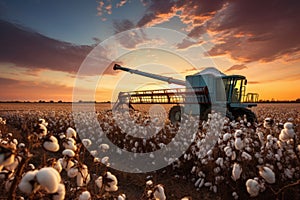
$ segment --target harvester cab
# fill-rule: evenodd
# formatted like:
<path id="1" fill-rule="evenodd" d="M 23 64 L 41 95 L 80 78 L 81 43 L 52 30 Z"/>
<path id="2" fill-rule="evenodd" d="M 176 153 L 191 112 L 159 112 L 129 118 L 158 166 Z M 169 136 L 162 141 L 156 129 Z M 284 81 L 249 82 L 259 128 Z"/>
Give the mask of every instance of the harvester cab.
<path id="1" fill-rule="evenodd" d="M 258 105 L 253 102 L 244 103 L 247 81 L 245 77 L 240 75 L 226 75 L 214 68 L 208 68 L 196 74 L 187 76 L 185 81 L 141 71 L 123 67 L 115 63 L 113 70 L 122 70 L 131 73 L 179 85 L 185 86 L 185 88 L 178 88 L 154 90 L 124 92 L 120 92 L 116 103 L 114 106 L 115 109 L 122 105 L 126 104 L 131 108 L 133 108 L 132 104 L 176 104 L 169 110 L 169 118 L 172 123 L 180 122 L 182 113 L 189 115 L 199 116 L 202 119 L 207 119 L 208 114 L 213 110 L 217 112 L 224 112 L 225 115 L 231 119 L 235 119 L 246 117 L 249 122 L 253 122 L 256 121 L 256 115 L 248 108 Z"/>

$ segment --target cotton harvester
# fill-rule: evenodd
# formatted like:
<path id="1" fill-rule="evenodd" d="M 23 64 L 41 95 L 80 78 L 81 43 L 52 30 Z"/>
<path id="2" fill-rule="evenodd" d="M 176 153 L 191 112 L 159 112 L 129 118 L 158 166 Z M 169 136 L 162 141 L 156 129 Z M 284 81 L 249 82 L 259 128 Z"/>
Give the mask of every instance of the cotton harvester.
<path id="1" fill-rule="evenodd" d="M 247 82 L 246 77 L 239 75 L 226 75 L 214 68 L 207 68 L 200 72 L 193 75 L 186 76 L 186 81 L 176 79 L 169 77 L 162 76 L 123 67 L 115 63 L 113 70 L 122 70 L 128 72 L 174 84 L 185 86 L 185 88 L 151 90 L 124 92 L 120 92 L 116 103 L 114 107 L 115 108 L 125 104 L 132 108 L 133 108 L 132 104 L 176 104 L 169 110 L 169 118 L 172 123 L 180 122 L 182 113 L 189 115 L 198 115 L 202 119 L 207 119 L 207 114 L 216 109 L 212 106 L 219 104 L 217 103 L 222 101 L 225 108 L 226 116 L 231 119 L 235 119 L 246 117 L 248 122 L 252 122 L 256 121 L 256 116 L 249 108 L 256 106 L 258 105 L 254 102 L 243 102 L 243 100 L 246 96 L 245 93 Z"/>

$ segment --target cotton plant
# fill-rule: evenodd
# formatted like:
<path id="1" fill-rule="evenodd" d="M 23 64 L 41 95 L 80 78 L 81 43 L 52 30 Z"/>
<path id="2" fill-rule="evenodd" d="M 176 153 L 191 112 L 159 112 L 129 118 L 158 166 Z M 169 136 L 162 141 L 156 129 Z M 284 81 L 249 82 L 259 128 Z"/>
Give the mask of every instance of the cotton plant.
<path id="1" fill-rule="evenodd" d="M 20 191 L 29 196 L 33 195 L 38 191 L 45 191 L 45 193 L 50 195 L 54 194 L 53 199 L 64 199 L 65 193 L 65 188 L 63 184 L 61 182 L 61 177 L 59 173 L 54 168 L 50 167 L 44 167 L 39 170 L 29 171 L 24 174 L 18 186 L 20 190 Z"/>

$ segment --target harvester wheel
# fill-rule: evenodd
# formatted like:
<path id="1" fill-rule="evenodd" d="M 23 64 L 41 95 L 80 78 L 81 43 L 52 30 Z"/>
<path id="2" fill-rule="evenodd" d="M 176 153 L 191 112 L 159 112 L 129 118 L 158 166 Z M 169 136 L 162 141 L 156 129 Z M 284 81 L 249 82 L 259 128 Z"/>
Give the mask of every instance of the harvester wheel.
<path id="1" fill-rule="evenodd" d="M 174 106 L 170 109 L 169 114 L 169 119 L 173 125 L 174 124 L 175 124 L 181 121 L 181 113 L 182 107 L 180 106 Z"/>
<path id="2" fill-rule="evenodd" d="M 246 115 L 247 121 L 252 123 L 257 121 L 257 119 L 255 113 L 250 110 L 246 108 L 235 108 L 232 112 L 233 116 L 234 114 L 235 119 L 238 119 L 239 117 L 241 118 L 245 117 L 243 116 Z"/>

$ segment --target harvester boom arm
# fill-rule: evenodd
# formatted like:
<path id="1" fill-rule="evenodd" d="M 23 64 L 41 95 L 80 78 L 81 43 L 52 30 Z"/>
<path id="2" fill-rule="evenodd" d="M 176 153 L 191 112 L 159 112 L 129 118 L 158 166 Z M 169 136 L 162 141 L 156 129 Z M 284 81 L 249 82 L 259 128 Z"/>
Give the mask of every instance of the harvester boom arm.
<path id="1" fill-rule="evenodd" d="M 166 82 L 184 86 L 186 85 L 185 81 L 184 81 L 170 77 L 163 76 L 150 73 L 144 72 L 137 70 L 132 69 L 123 67 L 117 64 L 115 64 L 113 68 L 115 70 L 121 70 L 135 74 L 136 74 L 147 77 L 159 80 Z"/>

